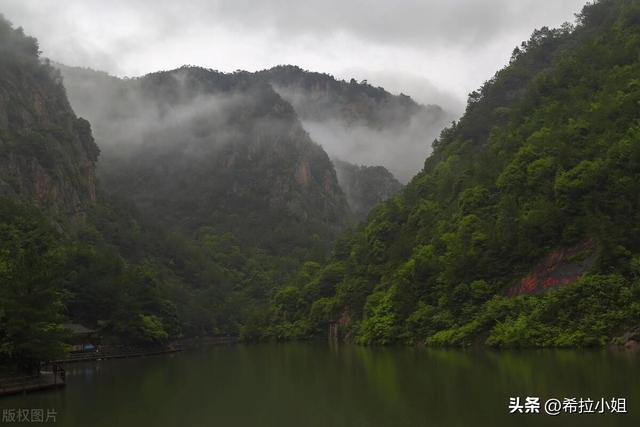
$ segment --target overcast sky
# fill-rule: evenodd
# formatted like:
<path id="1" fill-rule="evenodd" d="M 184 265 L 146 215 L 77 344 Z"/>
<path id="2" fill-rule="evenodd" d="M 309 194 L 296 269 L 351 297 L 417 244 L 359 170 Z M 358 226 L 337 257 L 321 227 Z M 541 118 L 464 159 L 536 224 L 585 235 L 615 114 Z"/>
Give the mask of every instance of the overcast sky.
<path id="1" fill-rule="evenodd" d="M 468 93 L 475 89 L 507 63 L 513 48 L 540 26 L 556 27 L 565 21 L 574 21 L 574 15 L 585 4 L 583 0 L 298 0 L 0 0 L 0 11 L 17 26 L 39 39 L 44 56 L 63 63 L 101 69 L 120 76 L 133 76 L 188 64 L 228 71 L 239 69 L 258 70 L 281 64 L 295 64 L 309 70 L 327 72 L 341 78 L 365 79 L 396 93 L 403 91 L 424 103 L 435 103 L 460 111 Z"/>

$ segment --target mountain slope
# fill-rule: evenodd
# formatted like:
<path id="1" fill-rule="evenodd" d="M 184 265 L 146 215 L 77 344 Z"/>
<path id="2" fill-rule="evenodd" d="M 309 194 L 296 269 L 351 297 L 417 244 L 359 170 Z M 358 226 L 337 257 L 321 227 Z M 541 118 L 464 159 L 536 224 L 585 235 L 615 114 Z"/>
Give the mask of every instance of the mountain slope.
<path id="1" fill-rule="evenodd" d="M 383 162 L 391 159 L 387 152 L 393 152 L 403 172 L 413 174 L 413 170 L 403 160 L 409 158 L 415 163 L 413 142 L 419 145 L 420 157 L 429 146 L 424 128 L 434 127 L 429 132 L 437 130 L 446 115 L 438 106 L 421 106 L 406 96 L 394 96 L 380 88 L 374 88 L 365 83 L 341 82 L 328 75 L 308 72 L 292 66 L 283 66 L 252 74 L 240 72 L 246 83 L 256 86 L 265 82 L 292 103 L 297 116 L 302 118 L 304 128 L 322 139 L 324 145 L 331 149 L 338 144 L 345 145 L 338 152 L 355 159 L 356 163 L 374 163 L 378 160 Z M 144 116 L 146 125 L 149 120 L 162 120 L 148 116 L 157 106 L 146 106 L 146 112 L 132 111 L 141 108 L 140 101 L 149 98 L 149 94 L 138 93 L 135 81 L 122 80 L 101 72 L 59 65 L 65 77 L 67 89 L 75 106 L 95 124 L 97 137 L 106 145 L 102 171 L 109 170 L 110 161 L 109 146 L 141 136 L 119 135 L 125 130 L 141 127 L 125 122 L 136 116 Z M 399 188 L 391 182 L 396 178 L 391 178 L 377 196 L 360 186 L 344 182 L 339 182 L 344 192 L 350 192 L 350 206 L 358 218 L 363 218 L 378 200 L 383 200 Z M 227 78 L 221 73 L 210 72 L 210 78 L 218 79 Z M 130 140 L 119 150 L 128 152 L 132 144 Z M 317 133 L 318 126 L 325 128 L 328 132 Z M 148 192 L 144 191 L 136 200 L 142 200 Z M 361 188 L 368 194 L 356 194 Z M 187 74 L 184 68 L 180 74 Z M 230 87 L 224 90 L 236 90 Z M 108 137 L 101 138 L 102 133 Z"/>
<path id="2" fill-rule="evenodd" d="M 345 198 L 337 183 L 333 166 L 324 151 L 311 140 L 298 121 L 295 112 L 268 85 L 247 73 L 225 74 L 193 67 L 151 74 L 137 79 L 122 80 L 91 71 L 61 67 L 73 106 L 93 122 L 97 141 L 103 149 L 104 160 L 99 171 L 107 190 L 131 201 L 150 219 L 157 223 L 194 231 L 201 227 L 211 227 L 221 233 L 230 233 L 249 245 L 263 248 L 274 254 L 288 254 L 296 250 L 305 252 L 319 241 L 327 242 L 340 231 L 349 216 Z"/>
<path id="3" fill-rule="evenodd" d="M 59 74 L 53 68 L 39 60 L 37 41 L 24 35 L 21 30 L 14 30 L 7 21 L 0 17 L 0 195 L 32 199 L 40 206 L 73 216 L 82 215 L 90 204 L 95 201 L 95 166 L 98 150 L 92 138 L 89 124 L 85 120 L 76 118 L 66 98 Z"/>
<path id="4" fill-rule="evenodd" d="M 98 150 L 94 143 L 88 122 L 75 116 L 66 98 L 59 74 L 45 62 L 40 61 L 37 41 L 24 35 L 22 29 L 15 29 L 0 14 L 0 365 L 18 367 L 26 371 L 39 369 L 39 361 L 61 356 L 64 351 L 61 339 L 65 334 L 59 324 L 64 320 L 65 294 L 63 290 L 64 274 L 60 267 L 65 264 L 67 253 L 63 248 L 68 241 L 68 235 L 84 227 L 88 213 L 93 209 L 96 201 L 95 166 Z"/>
<path id="5" fill-rule="evenodd" d="M 359 166 L 334 158 L 332 160 L 336 170 L 338 181 L 346 196 L 349 205 L 356 218 L 360 220 L 365 220 L 368 214 L 375 206 L 391 197 L 403 188 L 402 184 L 398 182 L 388 170 L 381 166 Z"/>
<path id="6" fill-rule="evenodd" d="M 251 339 L 251 323 L 260 320 L 273 285 L 291 275 L 303 258 L 319 258 L 349 213 L 328 155 L 303 132 L 291 107 L 266 85 L 240 75 L 223 75 L 194 67 L 127 81 L 101 75 L 104 90 L 82 93 L 94 109 L 86 111 L 106 120 L 96 122 L 97 140 L 109 142 L 99 164 L 100 182 L 95 183 L 94 167 L 98 152 L 87 121 L 77 118 L 69 105 L 60 75 L 38 56 L 37 42 L 1 19 L 0 34 L 0 363 L 27 371 L 39 368 L 40 362 L 64 357 L 65 322 L 80 323 L 96 331 L 103 343 L 156 346 L 181 337 L 236 333 Z"/>
<path id="7" fill-rule="evenodd" d="M 304 323 L 295 333 L 320 333 L 329 321 L 337 321 L 342 334 L 366 343 L 387 343 L 397 341 L 468 345 L 477 341 L 496 346 L 530 346 L 603 345 L 626 330 L 637 327 L 640 310 L 640 122 L 640 54 L 640 7 L 636 1 L 602 0 L 584 7 L 575 28 L 567 25 L 557 30 L 539 29 L 514 52 L 511 63 L 470 97 L 465 116 L 443 132 L 421 171 L 400 194 L 374 210 L 365 226 L 341 239 L 330 262 L 311 271 L 303 270 L 274 300 L 273 317 L 281 322 L 274 333 L 286 336 L 291 324 Z"/>

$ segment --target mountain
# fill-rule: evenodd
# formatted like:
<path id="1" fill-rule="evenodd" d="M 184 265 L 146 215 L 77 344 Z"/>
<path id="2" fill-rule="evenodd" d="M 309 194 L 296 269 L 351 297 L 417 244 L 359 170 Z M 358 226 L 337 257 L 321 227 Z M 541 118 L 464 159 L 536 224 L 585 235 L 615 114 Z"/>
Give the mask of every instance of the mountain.
<path id="1" fill-rule="evenodd" d="M 349 216 L 346 200 L 338 184 L 332 163 L 322 148 L 313 142 L 301 125 L 293 109 L 265 82 L 246 72 L 229 74 L 193 67 L 155 73 L 134 79 L 119 79 L 97 72 L 60 66 L 67 90 L 73 106 L 93 124 L 97 142 L 103 150 L 103 161 L 99 168 L 99 174 L 107 191 L 131 202 L 151 221 L 165 226 L 195 231 L 202 227 L 210 227 L 220 233 L 230 233 L 249 246 L 262 248 L 273 254 L 290 254 L 297 251 L 307 252 L 319 243 L 325 244 L 343 228 Z"/>
<path id="2" fill-rule="evenodd" d="M 329 75 L 309 72 L 293 66 L 282 66 L 255 73 L 235 73 L 251 85 L 269 85 L 283 98 L 282 102 L 289 102 L 306 131 L 325 148 L 347 158 L 351 158 L 356 163 L 366 163 L 370 166 L 377 166 L 376 162 L 396 164 L 406 180 L 419 166 L 408 166 L 407 159 L 414 163 L 426 153 L 430 144 L 428 135 L 439 131 L 448 115 L 437 106 L 421 106 L 405 95 L 393 96 L 381 88 L 375 88 L 365 83 L 339 81 Z M 138 99 L 149 98 L 149 93 L 138 95 L 135 80 L 122 80 L 98 71 L 68 67 L 58 64 L 63 73 L 70 98 L 77 109 L 94 123 L 95 131 L 105 150 L 102 172 L 109 170 L 110 161 L 109 146 L 122 145 L 130 148 L 131 135 L 117 135 L 125 129 L 136 128 L 130 124 L 121 122 L 142 113 L 129 114 L 127 108 L 139 108 Z M 363 218 L 378 200 L 382 200 L 389 196 L 392 188 L 400 188 L 391 184 L 380 189 L 380 197 L 370 194 L 354 194 L 364 186 L 340 182 L 343 192 L 349 193 L 350 206 L 358 218 Z M 210 78 L 223 79 L 224 74 L 210 71 Z M 143 190 L 136 198 L 138 205 L 148 193 Z M 187 74 L 188 67 L 182 69 L 181 74 Z M 414 154 L 416 149 L 420 152 L 417 158 Z M 97 88 L 99 97 L 93 96 Z M 109 138 L 100 138 L 103 133 Z M 147 111 L 154 108 L 146 106 Z M 104 176 L 107 185 L 109 180 Z"/>
<path id="3" fill-rule="evenodd" d="M 333 119 L 351 125 L 362 123 L 372 128 L 382 128 L 386 126 L 405 125 L 414 115 L 426 111 L 435 116 L 444 112 L 437 106 L 421 106 L 406 95 L 393 95 L 380 87 L 373 87 L 365 81 L 357 82 L 353 79 L 349 82 L 337 79 L 329 74 L 307 71 L 295 65 L 282 65 L 255 73 L 271 83 L 279 93 L 283 93 L 285 98 L 289 100 L 303 120 L 327 121 Z"/>
<path id="4" fill-rule="evenodd" d="M 332 258 L 325 264 L 306 267 L 275 296 L 268 334 L 286 337 L 326 334 L 327 324 L 335 322 L 342 337 L 365 343 L 427 343 L 432 345 L 551 346 L 589 346 L 623 342 L 637 328 L 640 311 L 640 131 L 640 3 L 626 0 L 602 0 L 586 5 L 573 25 L 536 30 L 530 39 L 514 50 L 510 63 L 470 96 L 464 117 L 442 132 L 421 172 L 399 194 L 375 209 L 364 226 L 343 236 L 335 246 Z"/>
<path id="5" fill-rule="evenodd" d="M 38 206 L 77 218 L 81 216 L 96 199 L 95 165 L 99 151 L 92 138 L 89 123 L 85 120 L 77 118 L 68 103 L 59 73 L 45 62 L 39 61 L 37 40 L 24 35 L 21 29 L 13 29 L 7 21 L 0 17 L 0 196 L 17 197 L 35 201 Z"/>
<path id="6" fill-rule="evenodd" d="M 67 78 L 66 89 L 61 74 L 39 57 L 37 41 L 0 19 L 0 297 L 0 363 L 30 372 L 40 366 L 40 362 L 63 357 L 68 336 L 63 325 L 73 321 L 95 330 L 103 343 L 156 346 L 179 337 L 234 333 L 251 340 L 253 325 L 262 323 L 273 288 L 299 267 L 302 259 L 321 260 L 328 245 L 349 218 L 348 206 L 329 157 L 303 130 L 292 108 L 266 83 L 243 73 L 228 75 L 191 67 L 126 80 L 83 70 L 71 70 L 88 79 Z M 94 121 L 96 139 L 103 149 L 96 171 L 98 152 L 88 121 L 77 118 L 67 98 L 68 93 L 76 110 Z"/>
<path id="7" fill-rule="evenodd" d="M 64 352 L 62 323 L 64 319 L 65 297 L 62 268 L 66 265 L 68 252 L 63 249 L 73 234 L 86 226 L 86 219 L 96 202 L 95 164 L 98 154 L 88 122 L 75 116 L 67 100 L 59 73 L 46 62 L 40 60 L 37 40 L 24 35 L 22 29 L 15 29 L 0 14 L 0 363 L 3 367 L 15 365 L 26 371 L 38 370 L 40 361 L 61 356 Z"/>
<path id="8" fill-rule="evenodd" d="M 349 206 L 358 220 L 365 220 L 369 212 L 376 206 L 400 191 L 403 187 L 387 169 L 381 166 L 359 166 L 333 158 L 332 160 L 336 171 L 338 182 L 345 193 Z"/>
<path id="9" fill-rule="evenodd" d="M 488 345 L 499 347 L 599 346 L 639 339 L 640 296 L 640 4 L 626 0 L 602 0 L 585 6 L 575 25 L 540 29 L 514 51 L 509 64 L 470 96 L 464 117 L 440 133 L 419 173 L 401 190 L 388 169 L 333 161 L 315 140 L 313 124 L 347 133 L 348 139 L 317 140 L 357 148 L 353 132 L 367 132 L 363 153 L 377 147 L 400 152 L 408 128 L 431 109 L 363 83 L 341 81 L 285 66 L 264 72 L 227 74 L 195 67 L 159 72 L 130 80 L 88 70 L 61 67 L 63 78 L 39 55 L 37 42 L 0 19 L 0 360 L 31 369 L 64 353 L 64 321 L 76 322 L 97 330 L 103 342 L 158 346 L 176 338 L 233 333 L 246 340 L 307 338 L 337 331 L 345 339 L 371 344 Z M 366 222 L 352 229 L 347 199 L 361 218 L 374 202 L 387 199 L 370 210 Z M 97 150 L 88 121 L 77 118 L 70 105 L 89 120 L 102 153 L 96 169 Z M 428 147 L 411 137 L 409 147 Z M 357 164 L 385 164 L 361 160 Z"/>
<path id="10" fill-rule="evenodd" d="M 422 106 L 405 94 L 393 95 L 380 87 L 374 87 L 365 81 L 360 82 L 339 80 L 328 74 L 306 71 L 296 66 L 282 65 L 255 74 L 268 81 L 280 95 L 292 105 L 312 139 L 322 145 L 332 158 L 338 158 L 351 163 L 372 166 L 382 165 L 403 182 L 407 181 L 422 168 L 422 161 L 431 150 L 431 143 L 445 126 L 453 120 L 453 116 L 436 105 Z"/>

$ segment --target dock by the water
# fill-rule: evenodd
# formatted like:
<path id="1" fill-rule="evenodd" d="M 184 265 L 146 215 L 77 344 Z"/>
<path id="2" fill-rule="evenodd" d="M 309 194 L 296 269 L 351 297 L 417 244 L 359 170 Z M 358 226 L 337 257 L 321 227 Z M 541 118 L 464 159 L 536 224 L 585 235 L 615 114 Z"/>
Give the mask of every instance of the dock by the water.
<path id="1" fill-rule="evenodd" d="M 10 395 L 64 387 L 66 379 L 63 365 L 70 363 L 150 356 L 180 352 L 187 348 L 196 348 L 211 345 L 232 344 L 238 341 L 236 336 L 214 336 L 212 337 L 204 337 L 192 338 L 174 341 L 165 346 L 140 347 L 120 345 L 104 345 L 96 346 L 94 351 L 76 352 L 68 354 L 66 358 L 48 362 L 42 367 L 38 375 L 0 375 L 0 396 Z"/>
<path id="2" fill-rule="evenodd" d="M 25 393 L 44 390 L 60 388 L 65 386 L 65 370 L 61 367 L 56 367 L 56 369 L 48 371 L 41 371 L 38 375 L 24 376 L 12 376 L 0 378 L 0 396 Z"/>
<path id="3" fill-rule="evenodd" d="M 206 337 L 192 338 L 173 341 L 170 344 L 162 346 L 149 346 L 141 347 L 117 345 L 105 345 L 97 346 L 95 351 L 71 353 L 64 359 L 56 360 L 51 363 L 62 364 L 89 361 L 150 356 L 180 352 L 187 348 L 194 348 L 202 346 L 211 345 L 229 344 L 237 342 L 237 337 L 233 336 L 215 336 L 213 337 Z"/>
<path id="4" fill-rule="evenodd" d="M 54 361 L 52 362 L 58 364 L 63 364 L 99 360 L 103 360 L 125 358 L 140 357 L 172 353 L 178 352 L 184 349 L 180 346 L 174 346 L 155 348 L 117 347 L 103 346 L 105 347 L 99 347 L 97 351 L 78 353 L 71 353 L 66 358 Z"/>

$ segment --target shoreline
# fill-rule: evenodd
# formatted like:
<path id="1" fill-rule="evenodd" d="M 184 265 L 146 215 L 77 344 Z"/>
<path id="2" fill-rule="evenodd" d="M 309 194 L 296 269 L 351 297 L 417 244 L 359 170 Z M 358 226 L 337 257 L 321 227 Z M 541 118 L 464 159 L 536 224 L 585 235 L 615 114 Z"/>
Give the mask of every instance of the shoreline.
<path id="1" fill-rule="evenodd" d="M 146 347 L 106 346 L 98 347 L 99 351 L 83 353 L 73 353 L 66 358 L 47 362 L 44 366 L 57 366 L 58 370 L 48 371 L 43 370 L 37 375 L 16 375 L 0 379 L 0 397 L 59 389 L 65 387 L 66 383 L 63 366 L 67 364 L 115 359 L 134 358 L 176 353 L 189 349 L 198 348 L 208 345 L 224 345 L 238 343 L 237 337 L 226 337 L 208 337 L 188 338 L 174 341 L 162 347 Z"/>

